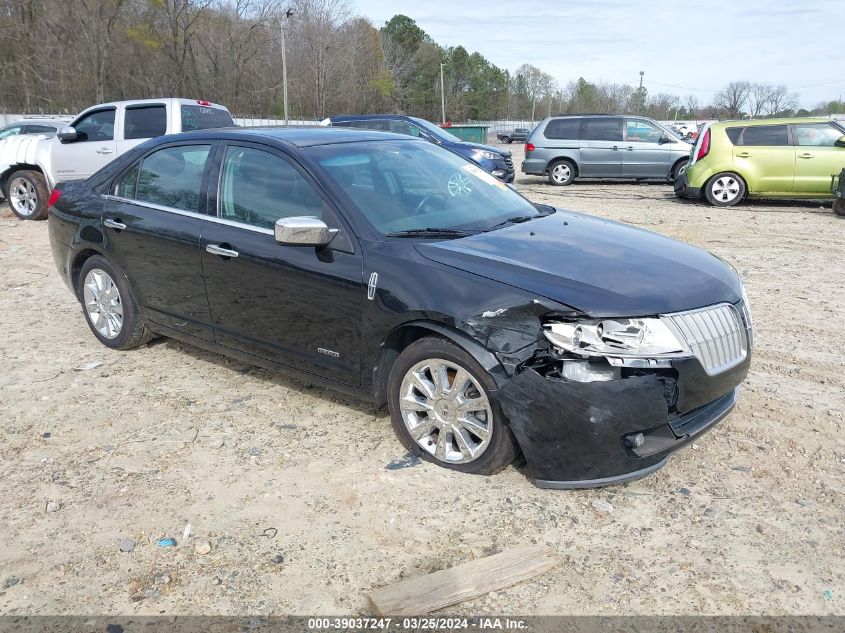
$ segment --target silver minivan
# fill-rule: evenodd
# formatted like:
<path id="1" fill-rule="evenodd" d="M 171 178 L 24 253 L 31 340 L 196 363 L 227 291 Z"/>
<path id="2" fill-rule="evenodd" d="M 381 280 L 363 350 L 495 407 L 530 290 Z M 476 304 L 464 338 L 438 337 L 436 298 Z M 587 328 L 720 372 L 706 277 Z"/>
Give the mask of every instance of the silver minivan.
<path id="1" fill-rule="evenodd" d="M 674 180 L 688 160 L 691 146 L 654 120 L 638 116 L 604 115 L 564 115 L 546 118 L 535 127 L 526 142 L 522 172 L 530 175 L 547 176 L 551 184 L 560 186 L 572 183 L 575 178 L 599 178 L 608 179 L 621 178 Z"/>

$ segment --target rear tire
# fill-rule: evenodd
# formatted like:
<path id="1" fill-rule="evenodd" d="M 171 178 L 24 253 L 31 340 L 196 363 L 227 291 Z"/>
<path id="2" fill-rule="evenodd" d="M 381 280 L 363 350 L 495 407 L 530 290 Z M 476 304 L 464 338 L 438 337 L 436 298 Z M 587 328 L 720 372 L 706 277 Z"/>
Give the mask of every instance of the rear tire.
<path id="1" fill-rule="evenodd" d="M 833 203 L 833 210 L 835 214 L 841 217 L 845 216 L 845 198 L 837 198 Z"/>
<path id="2" fill-rule="evenodd" d="M 127 350 L 143 345 L 152 339 L 152 334 L 145 323 L 123 272 L 102 256 L 96 255 L 84 261 L 77 283 L 77 290 L 86 320 L 92 332 L 101 343 L 110 348 L 120 350 Z"/>
<path id="3" fill-rule="evenodd" d="M 713 176 L 707 183 L 705 187 L 705 194 L 709 203 L 718 207 L 727 207 L 734 206 L 743 200 L 746 194 L 746 186 L 743 179 L 735 173 L 729 172 L 723 172 Z"/>
<path id="4" fill-rule="evenodd" d="M 46 219 L 48 214 L 49 191 L 45 178 L 40 172 L 32 170 L 20 170 L 11 174 L 7 182 L 7 195 L 9 206 L 15 215 L 20 219 L 37 221 Z"/>
<path id="5" fill-rule="evenodd" d="M 388 405 L 394 430 L 402 445 L 411 452 L 441 467 L 472 474 L 493 475 L 512 463 L 517 454 L 517 446 L 495 397 L 495 382 L 473 357 L 454 343 L 438 337 L 427 337 L 412 343 L 396 359 L 388 379 Z M 460 375 L 461 385 L 455 385 Z M 412 428 L 417 436 L 412 436 Z"/>
<path id="6" fill-rule="evenodd" d="M 565 186 L 570 184 L 574 181 L 576 174 L 575 164 L 568 160 L 564 159 L 562 160 L 557 160 L 550 164 L 548 170 L 548 178 L 551 185 L 558 186 Z"/>

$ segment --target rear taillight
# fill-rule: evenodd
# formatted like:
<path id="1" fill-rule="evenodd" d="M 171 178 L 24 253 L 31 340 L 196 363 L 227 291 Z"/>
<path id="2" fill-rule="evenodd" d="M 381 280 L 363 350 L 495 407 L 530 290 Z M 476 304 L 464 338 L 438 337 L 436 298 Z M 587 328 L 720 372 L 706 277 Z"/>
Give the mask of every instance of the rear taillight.
<path id="1" fill-rule="evenodd" d="M 534 144 L 530 143 L 526 143 L 525 146 L 525 151 L 528 152 L 534 151 L 536 148 Z"/>
<path id="2" fill-rule="evenodd" d="M 61 196 L 61 191 L 57 189 L 52 189 L 48 202 L 48 207 L 54 206 Z"/>
<path id="3" fill-rule="evenodd" d="M 206 100 L 197 100 L 197 104 L 203 106 L 210 106 L 211 104 L 211 102 Z"/>
<path id="4" fill-rule="evenodd" d="M 709 153 L 710 149 L 711 131 L 708 129 L 701 140 L 698 151 L 696 157 L 696 161 L 702 159 Z"/>

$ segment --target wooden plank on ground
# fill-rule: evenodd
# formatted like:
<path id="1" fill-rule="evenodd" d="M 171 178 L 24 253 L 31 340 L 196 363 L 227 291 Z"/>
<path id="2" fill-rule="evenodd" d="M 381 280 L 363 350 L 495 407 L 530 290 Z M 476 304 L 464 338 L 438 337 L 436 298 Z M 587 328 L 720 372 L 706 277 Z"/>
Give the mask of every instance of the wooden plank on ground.
<path id="1" fill-rule="evenodd" d="M 550 548 L 542 546 L 522 546 L 487 557 L 467 562 L 445 570 L 437 571 L 427 575 L 403 581 L 371 591 L 369 597 L 377 613 L 384 616 L 395 615 L 412 616 L 421 615 L 480 596 L 534 577 L 554 567 L 558 562 Z"/>

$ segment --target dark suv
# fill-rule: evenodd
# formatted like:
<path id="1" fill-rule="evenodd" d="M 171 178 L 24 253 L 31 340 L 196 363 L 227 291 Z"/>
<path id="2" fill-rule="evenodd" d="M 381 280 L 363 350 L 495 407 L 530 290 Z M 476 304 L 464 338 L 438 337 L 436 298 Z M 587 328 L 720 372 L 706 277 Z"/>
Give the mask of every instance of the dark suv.
<path id="1" fill-rule="evenodd" d="M 486 145 L 464 141 L 445 130 L 424 119 L 401 115 L 392 115 L 374 114 L 356 116 L 344 115 L 327 118 L 320 124 L 341 127 L 348 127 L 397 133 L 422 138 L 456 153 L 472 161 L 497 178 L 507 183 L 514 182 L 515 172 L 510 151 Z"/>
<path id="2" fill-rule="evenodd" d="M 522 172 L 532 175 L 547 175 L 551 185 L 570 185 L 576 178 L 606 178 L 665 179 L 674 181 L 689 158 L 691 147 L 653 119 L 635 116 L 599 115 L 568 115 L 550 117 L 540 122 L 527 138 Z"/>

